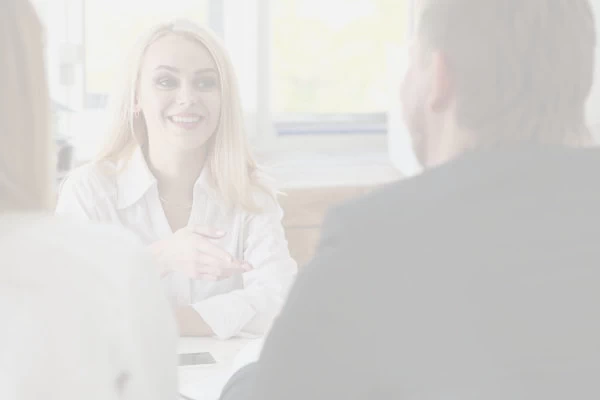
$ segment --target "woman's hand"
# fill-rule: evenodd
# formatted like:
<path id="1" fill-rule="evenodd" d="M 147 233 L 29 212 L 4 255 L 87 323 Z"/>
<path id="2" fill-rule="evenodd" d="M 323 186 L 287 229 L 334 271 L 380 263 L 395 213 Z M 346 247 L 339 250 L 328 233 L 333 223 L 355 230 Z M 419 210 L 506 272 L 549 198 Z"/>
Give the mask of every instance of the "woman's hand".
<path id="1" fill-rule="evenodd" d="M 173 271 L 179 271 L 191 278 L 213 281 L 225 279 L 234 275 L 249 271 L 253 268 L 247 263 L 236 260 L 226 251 L 212 241 L 224 237 L 225 232 L 209 227 L 184 227 L 168 238 L 156 242 L 150 246 L 150 250 L 161 267 L 161 275 L 164 276 Z"/>

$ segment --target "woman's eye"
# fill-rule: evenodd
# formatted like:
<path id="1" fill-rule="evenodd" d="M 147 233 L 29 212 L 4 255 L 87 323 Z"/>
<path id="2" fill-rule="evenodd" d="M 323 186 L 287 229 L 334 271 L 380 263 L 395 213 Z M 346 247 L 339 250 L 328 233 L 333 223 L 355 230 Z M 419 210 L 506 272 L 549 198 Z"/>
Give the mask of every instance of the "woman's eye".
<path id="1" fill-rule="evenodd" d="M 217 86 L 217 82 L 216 78 L 215 78 L 209 77 L 211 78 L 205 78 L 199 79 L 196 83 L 196 87 L 202 90 L 211 89 L 216 87 Z"/>
<path id="2" fill-rule="evenodd" d="M 177 85 L 177 80 L 173 78 L 169 77 L 161 77 L 163 78 L 158 78 L 156 81 L 157 86 L 161 88 L 168 89 L 175 88 Z"/>

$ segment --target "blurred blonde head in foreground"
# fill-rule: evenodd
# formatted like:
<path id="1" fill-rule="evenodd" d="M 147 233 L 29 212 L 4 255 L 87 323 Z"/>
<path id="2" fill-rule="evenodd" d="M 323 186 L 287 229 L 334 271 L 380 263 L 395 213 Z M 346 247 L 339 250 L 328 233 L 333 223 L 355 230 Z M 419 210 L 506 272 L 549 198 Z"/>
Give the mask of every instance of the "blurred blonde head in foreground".
<path id="1" fill-rule="evenodd" d="M 52 139 L 49 133 L 49 104 L 43 58 L 42 27 L 29 1 L 5 0 L 0 15 L 0 75 L 3 79 L 2 90 L 0 97 L 0 207 L 2 211 L 11 210 L 35 210 L 46 209 L 50 207 L 53 163 Z"/>
<path id="2" fill-rule="evenodd" d="M 0 73 L 4 81 L 0 96 L 0 318 L 0 399 L 23 400 L 46 399 L 50 400 L 99 399 L 165 400 L 176 397 L 176 335 L 174 322 L 159 282 L 149 260 L 133 237 L 108 226 L 79 225 L 40 215 L 49 208 L 52 196 L 54 161 L 49 123 L 48 96 L 43 58 L 42 26 L 31 4 L 25 0 L 3 0 L 0 15 Z"/>

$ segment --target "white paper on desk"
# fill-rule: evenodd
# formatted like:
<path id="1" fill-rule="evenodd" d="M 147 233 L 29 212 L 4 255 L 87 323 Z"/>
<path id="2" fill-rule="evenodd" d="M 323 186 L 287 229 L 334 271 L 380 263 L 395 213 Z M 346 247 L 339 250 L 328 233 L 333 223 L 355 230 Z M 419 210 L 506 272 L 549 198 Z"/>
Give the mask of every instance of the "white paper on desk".
<path id="1" fill-rule="evenodd" d="M 197 382 L 187 385 L 179 390 L 181 400 L 218 400 L 225 385 L 230 376 L 222 376 L 224 377 L 212 379 L 208 382 Z"/>
<path id="2" fill-rule="evenodd" d="M 180 394 L 184 396 L 182 400 L 218 400 L 222 390 L 227 382 L 233 374 L 243 367 L 253 362 L 258 361 L 264 343 L 264 339 L 258 339 L 250 342 L 245 346 L 240 351 L 233 360 L 231 368 L 223 372 L 217 372 L 208 376 L 201 381 L 197 381 L 192 384 L 188 384 L 180 389 Z"/>
<path id="3" fill-rule="evenodd" d="M 180 388 L 181 399 L 188 400 L 218 400 L 224 386 L 227 382 L 230 376 L 229 372 L 225 371 L 217 374 L 212 374 L 201 380 Z"/>

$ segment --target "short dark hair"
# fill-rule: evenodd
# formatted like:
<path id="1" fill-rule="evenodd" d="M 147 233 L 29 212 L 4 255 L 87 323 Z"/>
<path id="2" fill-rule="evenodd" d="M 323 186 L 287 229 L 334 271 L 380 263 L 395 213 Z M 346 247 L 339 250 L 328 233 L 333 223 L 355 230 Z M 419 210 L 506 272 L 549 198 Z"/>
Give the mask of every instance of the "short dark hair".
<path id="1" fill-rule="evenodd" d="M 585 106 L 593 81 L 596 38 L 594 18 L 589 0 L 422 0 L 417 30 L 418 37 L 428 48 L 439 51 L 446 57 L 455 85 L 457 100 L 457 119 L 459 124 L 473 133 L 475 142 L 480 145 L 489 145 L 504 141 L 530 141 L 546 143 L 579 144 L 592 140 L 585 118 Z"/>

